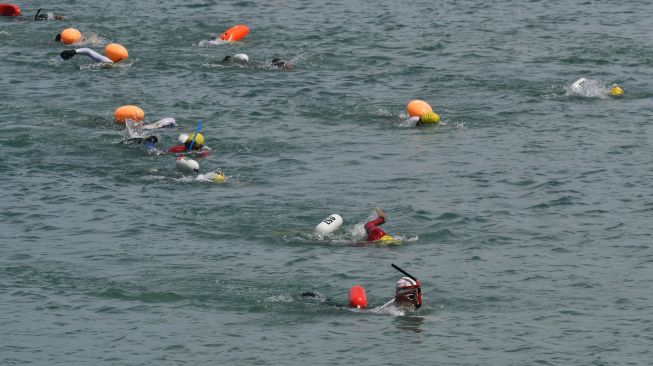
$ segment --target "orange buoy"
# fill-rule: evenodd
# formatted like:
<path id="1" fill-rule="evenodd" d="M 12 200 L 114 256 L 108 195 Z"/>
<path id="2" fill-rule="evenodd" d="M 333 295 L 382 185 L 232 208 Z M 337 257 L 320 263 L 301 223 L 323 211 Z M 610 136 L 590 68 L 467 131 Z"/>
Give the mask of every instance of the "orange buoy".
<path id="1" fill-rule="evenodd" d="M 358 308 L 366 308 L 368 305 L 365 289 L 361 285 L 356 285 L 350 288 L 350 299 L 349 303 L 351 307 Z"/>
<path id="2" fill-rule="evenodd" d="M 250 30 L 248 26 L 241 24 L 233 27 L 224 32 L 220 37 L 221 40 L 226 41 L 239 41 L 246 37 Z"/>
<path id="3" fill-rule="evenodd" d="M 114 62 L 117 62 L 128 58 L 128 53 L 127 49 L 123 46 L 119 44 L 112 43 L 105 47 L 105 52 L 106 56 Z"/>
<path id="4" fill-rule="evenodd" d="M 144 119 L 144 111 L 140 108 L 136 106 L 132 105 L 126 105 L 120 107 L 116 109 L 114 113 L 115 119 L 118 124 L 124 125 L 128 119 L 133 121 L 140 122 Z"/>
<path id="5" fill-rule="evenodd" d="M 64 30 L 63 30 L 60 35 L 61 41 L 62 43 L 70 45 L 78 42 L 82 39 L 82 35 L 80 31 L 74 28 L 68 28 Z"/>
<path id="6" fill-rule="evenodd" d="M 412 117 L 418 116 L 417 117 L 421 116 L 426 113 L 433 112 L 432 108 L 429 104 L 422 100 L 413 100 L 408 103 L 407 108 L 408 114 Z"/>

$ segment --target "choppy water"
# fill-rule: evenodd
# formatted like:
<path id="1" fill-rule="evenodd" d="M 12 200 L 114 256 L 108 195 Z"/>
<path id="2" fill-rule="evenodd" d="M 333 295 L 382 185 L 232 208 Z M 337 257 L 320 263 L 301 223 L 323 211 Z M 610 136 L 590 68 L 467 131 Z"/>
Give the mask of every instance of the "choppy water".
<path id="1" fill-rule="evenodd" d="M 69 20 L 33 23 L 0 18 L 1 181 L 0 244 L 0 364 L 103 364 L 426 365 L 649 365 L 653 335 L 651 222 L 653 217 L 652 109 L 653 52 L 650 2 L 470 1 L 397 3 L 393 1 L 253 2 L 188 1 L 183 3 L 163 0 L 117 3 L 21 3 L 24 13 L 33 15 L 38 6 L 69 16 Z M 113 109 L 124 104 L 140 104 L 148 122 L 175 116 L 180 129 L 161 133 L 163 147 L 172 145 L 179 131 L 192 131 L 201 118 L 207 143 L 216 153 L 200 162 L 202 172 L 222 168 L 231 179 L 221 186 L 181 177 L 171 156 L 150 156 L 138 147 L 117 144 L 124 136 L 112 120 Z M 405 317 L 350 312 L 299 296 L 307 290 L 344 303 L 351 285 L 363 284 L 374 307 L 390 299 L 398 274 L 389 265 L 393 262 L 405 267 L 424 281 L 425 307 Z M 52 41 L 55 34 L 70 25 L 94 36 L 86 45 L 99 51 L 110 41 L 123 43 L 131 52 L 128 66 L 111 69 L 92 67 L 82 55 L 62 63 L 56 57 L 64 47 Z M 361 226 L 379 205 L 390 215 L 385 229 L 406 239 L 405 245 L 383 248 L 350 245 L 362 238 Z M 443 124 L 429 128 L 400 127 L 407 101 L 417 98 L 428 100 L 443 117 Z M 567 88 L 580 77 L 623 86 L 627 95 L 619 99 L 575 95 Z M 253 28 L 243 43 L 210 47 L 201 43 L 240 22 Z M 338 235 L 320 241 L 310 231 L 329 213 L 340 213 L 346 222 Z M 223 67 L 217 64 L 226 54 L 249 53 L 252 65 Z M 290 73 L 264 67 L 275 56 L 297 64 Z"/>

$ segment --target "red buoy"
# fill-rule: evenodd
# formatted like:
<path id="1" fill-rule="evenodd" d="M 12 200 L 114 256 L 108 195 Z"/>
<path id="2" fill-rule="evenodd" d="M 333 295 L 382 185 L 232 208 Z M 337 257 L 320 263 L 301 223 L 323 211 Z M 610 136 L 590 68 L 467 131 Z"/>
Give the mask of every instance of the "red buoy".
<path id="1" fill-rule="evenodd" d="M 368 305 L 365 289 L 361 285 L 356 285 L 350 288 L 350 299 L 349 303 L 351 307 L 358 308 L 366 308 Z"/>
<path id="2" fill-rule="evenodd" d="M 20 7 L 14 4 L 10 4 L 0 3 L 0 16 L 19 16 L 21 15 L 21 11 Z"/>

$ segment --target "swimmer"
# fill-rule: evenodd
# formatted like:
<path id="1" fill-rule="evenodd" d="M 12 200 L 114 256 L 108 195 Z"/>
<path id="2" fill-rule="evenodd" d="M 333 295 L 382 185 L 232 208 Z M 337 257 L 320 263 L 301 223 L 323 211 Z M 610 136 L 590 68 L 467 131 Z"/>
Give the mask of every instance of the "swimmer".
<path id="1" fill-rule="evenodd" d="M 271 60 L 271 64 L 276 67 L 281 69 L 288 70 L 292 70 L 294 69 L 294 65 L 290 63 L 286 62 L 283 61 L 277 58 L 275 58 Z"/>
<path id="2" fill-rule="evenodd" d="M 567 89 L 568 94 L 586 97 L 600 97 L 607 96 L 617 98 L 623 96 L 625 92 L 621 86 L 617 84 L 607 87 L 601 81 L 592 79 L 580 78 L 572 83 Z"/>
<path id="3" fill-rule="evenodd" d="M 58 15 L 51 12 L 41 14 L 42 9 L 40 8 L 39 8 L 34 18 L 34 21 L 58 20 L 63 20 L 66 18 L 62 15 Z"/>
<path id="4" fill-rule="evenodd" d="M 197 137 L 193 143 L 195 133 L 189 135 L 183 134 L 179 136 L 187 136 L 182 145 L 175 145 L 168 149 L 168 152 L 177 154 L 186 153 L 193 155 L 199 155 L 199 157 L 204 157 L 208 156 L 210 152 L 210 148 L 204 145 L 204 138 L 201 133 L 197 133 Z"/>
<path id="5" fill-rule="evenodd" d="M 196 180 L 201 181 L 213 182 L 218 183 L 224 183 L 226 182 L 228 178 L 222 170 L 218 169 L 217 170 L 210 172 L 206 174 L 199 174 L 196 178 Z"/>
<path id="6" fill-rule="evenodd" d="M 81 48 L 70 50 L 65 50 L 60 53 L 60 57 L 64 60 L 70 59 L 76 55 L 79 54 L 87 56 L 97 63 L 103 63 L 110 64 L 119 62 L 128 58 L 128 52 L 126 48 L 121 45 L 117 44 L 110 44 L 105 47 L 105 52 L 108 56 L 104 56 L 89 48 Z"/>
<path id="7" fill-rule="evenodd" d="M 232 56 L 225 56 L 221 62 L 222 65 L 231 65 L 235 63 L 240 64 L 245 64 L 249 62 L 249 56 L 241 53 L 242 54 L 236 54 Z"/>
<path id="8" fill-rule="evenodd" d="M 423 304 L 422 288 L 422 283 L 416 278 L 394 264 L 392 266 L 405 275 L 396 282 L 395 287 L 395 295 L 391 300 L 382 305 L 372 309 L 367 310 L 367 300 L 365 292 L 360 286 L 357 286 L 362 293 L 357 294 L 363 298 L 356 299 L 352 299 L 350 294 L 350 301 L 348 307 L 353 308 L 360 309 L 359 311 L 374 313 L 382 313 L 396 315 L 405 315 L 406 312 L 418 310 Z M 311 292 L 303 292 L 301 297 L 320 298 L 318 294 Z M 322 297 L 321 301 L 339 307 L 344 307 L 342 304 L 334 303 L 330 299 Z"/>
<path id="9" fill-rule="evenodd" d="M 390 244 L 397 242 L 395 238 L 389 235 L 382 229 L 379 226 L 386 222 L 386 215 L 380 208 L 376 208 L 377 218 L 373 220 L 366 223 L 364 227 L 368 235 L 366 241 L 371 242 L 378 242 Z"/>
<path id="10" fill-rule="evenodd" d="M 139 137 L 131 138 L 120 141 L 120 144 L 143 144 L 145 150 L 149 153 L 157 152 L 156 145 L 159 141 L 158 137 L 154 135 L 143 137 Z"/>

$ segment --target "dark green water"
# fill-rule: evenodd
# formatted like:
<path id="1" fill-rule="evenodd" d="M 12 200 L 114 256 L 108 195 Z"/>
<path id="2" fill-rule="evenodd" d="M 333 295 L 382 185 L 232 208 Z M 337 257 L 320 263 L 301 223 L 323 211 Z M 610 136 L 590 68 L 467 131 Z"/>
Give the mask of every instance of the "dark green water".
<path id="1" fill-rule="evenodd" d="M 0 19 L 0 175 L 0 364 L 205 365 L 357 365 L 650 365 L 653 334 L 651 222 L 653 218 L 652 108 L 653 50 L 651 3 L 579 2 L 398 2 L 192 1 L 181 3 L 163 0 L 110 3 L 88 2 L 19 4 L 29 16 L 40 6 L 69 16 L 67 21 L 34 22 Z M 199 162 L 202 172 L 222 168 L 231 179 L 222 186 L 181 177 L 171 155 L 151 156 L 138 147 L 118 144 L 124 133 L 111 119 L 114 109 L 126 103 L 143 107 L 148 123 L 171 115 L 180 125 L 177 130 L 161 132 L 162 147 L 172 146 L 178 132 L 193 130 L 200 118 L 213 155 Z M 390 300 L 399 274 L 389 266 L 394 262 L 408 269 L 424 281 L 425 307 L 404 317 L 357 313 L 301 298 L 302 291 L 313 291 L 343 303 L 352 284 L 363 284 L 373 307 Z M 111 69 L 94 68 L 82 55 L 62 63 L 56 57 L 65 47 L 52 41 L 55 34 L 71 26 L 96 35 L 88 46 L 100 52 L 110 40 L 125 45 L 131 51 L 128 66 Z M 363 237 L 362 225 L 379 205 L 390 217 L 385 229 L 406 239 L 402 247 L 362 247 L 350 245 Z M 428 129 L 401 127 L 407 101 L 418 98 L 430 101 L 444 122 Z M 624 86 L 624 98 L 582 97 L 568 92 L 571 83 L 581 77 Z M 201 46 L 202 42 L 239 22 L 251 25 L 251 35 L 237 45 Z M 320 241 L 310 232 L 330 213 L 340 213 L 346 222 L 337 235 Z M 253 63 L 246 67 L 217 65 L 225 55 L 246 52 Z M 288 73 L 264 66 L 275 56 L 295 63 L 296 69 Z"/>

